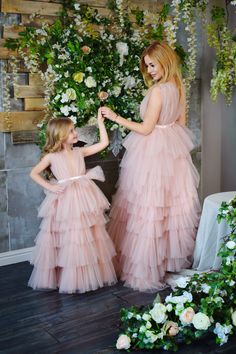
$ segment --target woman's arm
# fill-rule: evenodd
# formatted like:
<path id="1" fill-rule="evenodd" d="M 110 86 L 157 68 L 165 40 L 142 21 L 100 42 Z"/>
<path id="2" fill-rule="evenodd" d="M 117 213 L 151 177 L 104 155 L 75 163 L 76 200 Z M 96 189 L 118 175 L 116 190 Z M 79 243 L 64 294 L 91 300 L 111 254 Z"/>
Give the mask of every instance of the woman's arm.
<path id="1" fill-rule="evenodd" d="M 101 112 L 101 108 L 99 108 L 98 113 L 98 124 L 100 136 L 100 141 L 97 143 L 87 147 L 82 147 L 81 150 L 84 156 L 89 156 L 101 151 L 106 148 L 109 144 L 109 140 L 108 136 L 104 123 L 104 119 Z"/>
<path id="2" fill-rule="evenodd" d="M 40 175 L 46 168 L 50 166 L 51 162 L 49 153 L 42 158 L 42 159 L 31 171 L 30 176 L 35 182 L 45 189 L 55 193 L 59 193 L 63 191 L 64 190 L 64 186 L 59 184 L 53 185 L 51 184 L 45 179 Z"/>
<path id="3" fill-rule="evenodd" d="M 162 103 L 160 89 L 158 86 L 152 88 L 152 91 L 148 103 L 147 109 L 145 113 L 144 121 L 140 123 L 133 122 L 121 117 L 107 107 L 102 107 L 102 114 L 107 118 L 123 126 L 128 129 L 136 132 L 143 135 L 147 135 L 151 133 L 155 127 L 159 118 Z"/>

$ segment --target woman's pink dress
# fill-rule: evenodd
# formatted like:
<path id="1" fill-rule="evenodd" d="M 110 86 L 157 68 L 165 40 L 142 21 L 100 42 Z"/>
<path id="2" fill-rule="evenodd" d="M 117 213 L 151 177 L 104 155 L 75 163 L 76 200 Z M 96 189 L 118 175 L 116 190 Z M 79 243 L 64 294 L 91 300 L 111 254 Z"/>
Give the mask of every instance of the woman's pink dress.
<path id="1" fill-rule="evenodd" d="M 128 135 L 123 144 L 126 150 L 120 166 L 121 168 L 117 191 L 113 199 L 110 221 L 108 231 L 117 249 L 117 269 L 121 279 L 125 281 L 125 285 L 141 291 L 154 291 L 162 288 L 166 271 L 177 272 L 182 268 L 190 265 L 194 247 L 194 241 L 199 218 L 200 207 L 197 190 L 199 182 L 199 175 L 191 160 L 190 152 L 193 146 L 189 130 L 176 122 L 181 112 L 182 108 L 179 102 L 179 95 L 176 85 L 169 82 L 158 85 L 162 98 L 162 106 L 158 123 L 152 132 L 146 136 L 133 132 Z M 140 115 L 143 120 L 152 89 L 152 87 L 143 100 L 140 107 Z"/>
<path id="2" fill-rule="evenodd" d="M 73 171 L 63 151 L 51 154 L 51 169 L 57 180 L 65 186 L 64 192 L 57 194 L 48 192 L 39 209 L 39 217 L 43 218 L 40 227 L 40 231 L 36 239 L 36 244 L 31 263 L 35 265 L 28 284 L 34 289 L 54 289 L 59 288 L 59 292 L 64 293 L 84 292 L 96 289 L 105 285 L 111 285 L 117 281 L 112 261 L 115 251 L 113 244 L 105 229 L 104 209 L 109 209 L 109 203 L 101 191 L 91 179 L 104 179 L 103 173 L 100 167 L 96 167 L 86 172 L 84 158 L 79 148 L 74 148 L 73 155 L 77 171 Z"/>

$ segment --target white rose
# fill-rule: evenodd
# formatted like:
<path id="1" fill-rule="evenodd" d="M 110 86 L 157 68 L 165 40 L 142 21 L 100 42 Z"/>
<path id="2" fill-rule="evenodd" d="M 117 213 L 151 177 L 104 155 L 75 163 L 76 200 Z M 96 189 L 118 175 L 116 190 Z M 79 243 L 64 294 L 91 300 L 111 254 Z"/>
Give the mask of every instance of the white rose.
<path id="1" fill-rule="evenodd" d="M 231 316 L 233 325 L 236 326 L 236 311 L 234 311 Z"/>
<path id="2" fill-rule="evenodd" d="M 179 317 L 182 324 L 185 325 L 191 324 L 194 316 L 195 314 L 194 310 L 192 309 L 194 308 L 189 307 L 185 309 L 184 309 L 180 315 L 180 317 Z"/>
<path id="3" fill-rule="evenodd" d="M 89 88 L 96 87 L 97 84 L 95 80 L 92 76 L 88 76 L 85 80 L 85 85 Z"/>
<path id="4" fill-rule="evenodd" d="M 193 316 L 192 322 L 194 326 L 197 330 L 207 330 L 208 328 L 211 324 L 209 317 L 203 313 L 199 312 Z"/>
<path id="5" fill-rule="evenodd" d="M 66 94 L 69 100 L 75 100 L 77 96 L 76 97 L 76 93 L 74 89 L 70 88 L 69 87 L 66 91 Z"/>
<path id="6" fill-rule="evenodd" d="M 116 348 L 119 350 L 125 349 L 126 350 L 130 348 L 131 339 L 127 335 L 121 334 L 123 335 L 120 335 L 116 343 Z"/>
<path id="7" fill-rule="evenodd" d="M 187 285 L 189 281 L 189 277 L 181 277 L 176 280 L 176 285 L 180 288 L 185 288 Z"/>
<path id="8" fill-rule="evenodd" d="M 226 247 L 232 250 L 233 249 L 235 248 L 236 244 L 234 241 L 229 241 L 226 243 Z"/>
<path id="9" fill-rule="evenodd" d="M 160 303 L 156 303 L 153 308 L 150 312 L 151 315 L 153 319 L 156 323 L 164 323 L 167 318 L 166 311 L 166 306 Z"/>

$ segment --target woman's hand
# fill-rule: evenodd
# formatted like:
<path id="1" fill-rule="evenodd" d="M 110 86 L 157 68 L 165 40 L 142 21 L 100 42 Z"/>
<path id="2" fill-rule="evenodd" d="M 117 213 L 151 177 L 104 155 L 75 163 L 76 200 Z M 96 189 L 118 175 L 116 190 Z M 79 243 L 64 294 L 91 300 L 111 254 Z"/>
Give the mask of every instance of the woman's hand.
<path id="1" fill-rule="evenodd" d="M 98 116 L 97 114 L 98 124 L 100 122 L 104 122 L 105 117 L 103 117 L 101 109 L 103 108 L 101 106 L 98 110 Z"/>
<path id="2" fill-rule="evenodd" d="M 109 108 L 105 106 L 101 107 L 101 110 L 102 116 L 112 121 L 115 121 L 118 115 L 113 111 Z"/>

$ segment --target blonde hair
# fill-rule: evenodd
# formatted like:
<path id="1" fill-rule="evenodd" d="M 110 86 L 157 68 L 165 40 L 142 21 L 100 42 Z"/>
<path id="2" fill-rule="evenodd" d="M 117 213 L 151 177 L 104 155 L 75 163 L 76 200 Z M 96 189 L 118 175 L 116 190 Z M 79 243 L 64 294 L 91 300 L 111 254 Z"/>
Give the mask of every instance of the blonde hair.
<path id="1" fill-rule="evenodd" d="M 69 134 L 70 128 L 73 127 L 73 122 L 68 118 L 54 118 L 49 121 L 47 125 L 46 132 L 46 142 L 43 148 L 42 153 L 42 157 L 48 153 L 59 152 L 63 150 L 63 144 L 66 140 Z M 55 178 L 50 168 L 51 167 L 49 167 L 45 169 L 44 174 L 45 178 L 49 180 L 52 178 Z"/>
<path id="2" fill-rule="evenodd" d="M 46 142 L 43 148 L 43 154 L 45 154 L 53 152 L 58 152 L 62 150 L 63 150 L 63 144 L 66 140 L 69 134 L 69 131 L 72 126 L 73 128 L 73 122 L 68 118 L 54 118 L 49 121 L 47 125 L 46 132 Z"/>
<path id="3" fill-rule="evenodd" d="M 145 84 L 150 88 L 153 84 L 153 80 L 151 76 L 148 72 L 144 59 L 147 54 L 154 63 L 159 63 L 163 71 L 163 75 L 158 82 L 163 83 L 174 79 L 174 80 L 179 91 L 180 100 L 184 100 L 185 95 L 184 90 L 181 71 L 180 66 L 180 59 L 174 50 L 165 42 L 161 42 L 155 41 L 146 48 L 143 52 L 141 56 L 140 69 L 144 79 Z"/>

